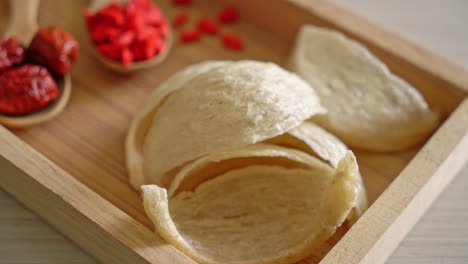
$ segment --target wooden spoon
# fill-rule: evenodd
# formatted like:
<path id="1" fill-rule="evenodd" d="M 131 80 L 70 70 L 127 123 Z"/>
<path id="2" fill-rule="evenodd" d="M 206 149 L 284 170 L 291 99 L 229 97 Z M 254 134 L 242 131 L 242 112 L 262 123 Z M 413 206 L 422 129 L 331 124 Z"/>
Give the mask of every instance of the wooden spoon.
<path id="1" fill-rule="evenodd" d="M 170 29 L 166 41 L 166 45 L 163 51 L 150 59 L 139 62 L 134 62 L 130 65 L 126 66 L 117 61 L 111 59 L 102 54 L 91 41 L 90 45 L 91 49 L 94 56 L 103 64 L 110 69 L 116 72 L 124 74 L 128 74 L 134 71 L 145 69 L 155 66 L 161 63 L 167 56 L 172 46 L 172 29 Z M 94 0 L 90 2 L 89 9 L 93 12 L 97 11 L 101 8 L 115 1 L 116 0 Z"/>
<path id="2" fill-rule="evenodd" d="M 21 116 L 13 116 L 5 115 L 0 113 L 0 123 L 8 127 L 13 127 L 20 128 L 35 125 L 49 120 L 61 113 L 69 101 L 72 87 L 70 73 L 58 80 L 56 79 L 57 84 L 60 94 L 53 102 L 41 110 L 36 112 Z M 22 43 L 27 46 L 30 42 L 39 28 L 37 20 L 38 9 L 40 2 L 39 0 L 10 0 L 10 9 L 12 10 L 11 14 L 10 23 L 5 35 L 13 37 Z"/>

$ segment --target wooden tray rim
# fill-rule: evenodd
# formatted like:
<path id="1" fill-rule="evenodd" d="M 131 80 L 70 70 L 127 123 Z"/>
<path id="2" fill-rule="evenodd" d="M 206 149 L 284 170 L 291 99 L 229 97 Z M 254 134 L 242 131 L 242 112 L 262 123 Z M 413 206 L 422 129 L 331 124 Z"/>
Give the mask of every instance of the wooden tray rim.
<path id="1" fill-rule="evenodd" d="M 0 166 L 7 169 L 0 174 L 0 187 L 9 193 L 103 263 L 159 263 L 163 258 L 165 263 L 194 263 L 193 261 L 166 243 L 158 236 L 91 190 L 6 129 L 0 125 Z M 359 220 L 333 248 L 320 263 L 324 264 L 339 263 L 383 263 L 440 192 L 450 181 L 468 158 L 468 127 L 468 99 L 465 99 L 385 191 Z M 291 2 L 403 58 L 407 61 L 435 75 L 465 91 L 468 91 L 468 74 L 463 68 L 448 61 L 368 22 L 346 10 L 327 1 L 315 0 L 288 0 Z"/>

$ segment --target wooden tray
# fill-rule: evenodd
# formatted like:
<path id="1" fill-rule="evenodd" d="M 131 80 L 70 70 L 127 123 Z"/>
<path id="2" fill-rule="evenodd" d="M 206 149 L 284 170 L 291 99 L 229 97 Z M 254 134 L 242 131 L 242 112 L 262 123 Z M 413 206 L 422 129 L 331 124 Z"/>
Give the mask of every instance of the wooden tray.
<path id="1" fill-rule="evenodd" d="M 239 59 L 244 58 L 273 61 L 285 65 L 298 28 L 302 23 L 311 23 L 340 30 L 365 44 L 395 72 L 418 88 L 432 107 L 442 110 L 444 122 L 433 136 L 425 144 L 403 152 L 383 154 L 355 150 L 372 206 L 349 231 L 342 227 L 316 254 L 299 263 L 382 263 L 401 240 L 430 204 L 460 168 L 468 156 L 468 73 L 461 68 L 406 41 L 326 1 L 314 0 L 256 0 L 197 1 L 189 8 L 192 20 L 203 15 L 213 16 L 220 7 L 228 5 L 238 7 L 242 17 L 236 25 L 223 26 L 223 31 L 237 33 L 246 40 L 247 50 L 237 53 L 224 49 L 216 37 L 205 37 L 199 44 L 175 45 L 167 60 L 158 67 L 128 76 L 120 76 L 108 71 L 91 55 L 80 11 L 87 5 L 87 1 L 50 1 L 41 2 L 40 25 L 55 24 L 70 30 L 82 44 L 81 56 L 73 72 L 73 92 L 70 104 L 58 118 L 46 124 L 27 129 L 10 131 L 0 126 L 0 186 L 98 259 L 106 263 L 194 263 L 163 240 L 152 231 L 150 220 L 145 216 L 139 194 L 129 187 L 124 162 L 124 138 L 130 120 L 146 96 L 163 80 L 183 66 L 206 59 Z M 4 30 L 8 20 L 8 3 L 4 0 L 0 0 L 0 27 Z M 177 10 L 164 4 L 170 2 L 165 0 L 161 5 L 171 18 Z"/>

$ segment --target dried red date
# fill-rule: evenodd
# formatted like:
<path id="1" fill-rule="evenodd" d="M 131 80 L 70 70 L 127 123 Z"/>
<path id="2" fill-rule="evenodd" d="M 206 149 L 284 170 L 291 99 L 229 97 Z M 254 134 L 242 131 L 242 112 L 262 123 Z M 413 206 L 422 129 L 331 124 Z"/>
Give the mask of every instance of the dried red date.
<path id="1" fill-rule="evenodd" d="M 20 64 L 24 61 L 25 55 L 25 51 L 23 46 L 13 38 L 0 38 L 0 73 L 1 73 L 16 65 Z"/>
<path id="2" fill-rule="evenodd" d="M 53 78 L 45 67 L 34 65 L 25 65 L 20 67 L 9 70 L 0 75 L 0 112 L 1 112 L 11 115 L 22 115 L 34 112 L 40 110 L 56 99 L 59 93 L 57 86 Z"/>
<path id="3" fill-rule="evenodd" d="M 27 51 L 28 59 L 35 63 L 46 66 L 52 73 L 63 75 L 70 71 L 78 57 L 79 51 L 79 45 L 77 40 L 69 33 L 57 27 L 48 27 L 40 29 L 33 39 Z"/>

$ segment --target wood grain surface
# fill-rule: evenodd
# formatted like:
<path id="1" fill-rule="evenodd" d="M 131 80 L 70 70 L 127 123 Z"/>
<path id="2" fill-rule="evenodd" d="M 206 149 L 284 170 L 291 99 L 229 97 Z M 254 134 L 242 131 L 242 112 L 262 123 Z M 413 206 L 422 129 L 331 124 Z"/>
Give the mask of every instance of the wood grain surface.
<path id="1" fill-rule="evenodd" d="M 137 192 L 131 189 L 127 182 L 123 151 L 123 141 L 130 119 L 148 93 L 169 75 L 185 65 L 205 59 L 236 59 L 247 58 L 274 61 L 284 65 L 298 27 L 301 23 L 312 23 L 334 27 L 323 20 L 282 1 L 269 1 L 269 8 L 260 16 L 244 3 L 231 3 L 239 6 L 245 17 L 239 24 L 227 27 L 226 31 L 242 33 L 247 43 L 247 51 L 242 53 L 233 53 L 222 48 L 218 39 L 208 37 L 198 44 L 181 46 L 176 44 L 167 61 L 155 68 L 129 76 L 122 77 L 106 70 L 92 56 L 89 49 L 81 15 L 78 11 L 85 7 L 87 1 L 41 1 L 40 24 L 58 24 L 74 33 L 82 44 L 82 54 L 73 74 L 73 92 L 71 102 L 63 114 L 55 120 L 46 124 L 25 130 L 14 130 L 15 134 L 88 187 L 148 228 L 152 228 L 142 209 L 141 200 Z M 350 32 L 345 32 L 367 44 L 372 51 L 389 65 L 392 70 L 408 80 L 420 90 L 432 106 L 441 110 L 446 118 L 467 94 L 455 88 L 454 84 L 439 78 L 430 72 L 417 67 L 401 57 L 381 49 L 374 44 L 356 36 Z M 390 154 L 377 154 L 355 149 L 371 202 L 375 201 L 418 151 L 419 146 L 407 151 Z M 325 246 L 303 263 L 317 263 L 336 243 L 346 230 L 342 228 Z M 193 16 L 198 17 L 205 13 L 214 14 L 220 6 L 207 1 L 201 1 L 194 7 Z M 260 8 L 267 2 L 259 1 L 248 4 Z M 2 0 L 0 12 L 8 11 L 4 0 Z M 171 17 L 175 10 L 168 7 L 164 7 Z M 281 13 L 288 16 L 282 21 L 276 19 Z"/>

